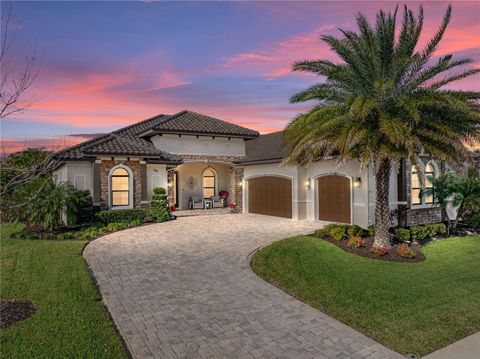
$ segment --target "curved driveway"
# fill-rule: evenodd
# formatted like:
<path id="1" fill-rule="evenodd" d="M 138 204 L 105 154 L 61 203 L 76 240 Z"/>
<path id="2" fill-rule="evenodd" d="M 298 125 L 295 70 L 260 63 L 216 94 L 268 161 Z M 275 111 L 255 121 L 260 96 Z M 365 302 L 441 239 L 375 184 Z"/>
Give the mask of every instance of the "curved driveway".
<path id="1" fill-rule="evenodd" d="M 255 249 L 272 241 L 294 235 L 312 232 L 315 226 L 310 222 L 247 214 L 227 215 L 188 217 L 165 223 L 145 226 L 119 232 L 95 240 L 86 247 L 84 255 L 96 278 L 105 303 L 134 357 L 141 358 L 396 358 L 400 356 L 354 330 L 288 295 L 255 275 L 246 263 L 247 256 Z"/>

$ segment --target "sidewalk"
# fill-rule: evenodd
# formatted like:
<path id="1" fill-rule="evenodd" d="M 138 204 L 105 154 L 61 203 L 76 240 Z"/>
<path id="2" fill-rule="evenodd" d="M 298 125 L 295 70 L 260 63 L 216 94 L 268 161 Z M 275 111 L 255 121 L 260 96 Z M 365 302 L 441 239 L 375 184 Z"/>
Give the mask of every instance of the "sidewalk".
<path id="1" fill-rule="evenodd" d="M 422 359 L 480 359 L 480 332 L 472 335 L 445 347 L 430 354 L 426 356 L 422 357 Z"/>

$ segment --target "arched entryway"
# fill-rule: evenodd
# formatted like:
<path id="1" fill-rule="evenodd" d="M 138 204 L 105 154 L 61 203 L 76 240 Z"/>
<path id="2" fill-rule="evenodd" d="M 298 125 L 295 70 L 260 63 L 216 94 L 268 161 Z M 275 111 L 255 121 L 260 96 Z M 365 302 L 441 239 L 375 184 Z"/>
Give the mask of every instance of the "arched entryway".
<path id="1" fill-rule="evenodd" d="M 344 176 L 335 175 L 321 176 L 317 179 L 318 207 L 317 211 L 319 220 L 343 223 L 351 223 L 351 183 L 350 179 Z"/>

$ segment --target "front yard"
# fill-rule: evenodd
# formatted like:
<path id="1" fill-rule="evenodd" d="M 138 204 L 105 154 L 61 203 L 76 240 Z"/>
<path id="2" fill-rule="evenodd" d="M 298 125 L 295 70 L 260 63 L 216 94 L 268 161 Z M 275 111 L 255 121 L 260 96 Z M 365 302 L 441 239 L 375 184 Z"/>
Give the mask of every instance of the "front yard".
<path id="1" fill-rule="evenodd" d="M 426 261 L 418 263 L 397 263 L 370 259 L 348 253 L 328 242 L 309 236 L 299 236 L 280 241 L 264 248 L 253 256 L 252 265 L 257 274 L 299 299 L 343 322 L 396 351 L 424 355 L 480 330 L 480 236 L 438 240 L 424 247 Z"/>
<path id="2" fill-rule="evenodd" d="M 12 326 L 0 329 L 1 356 L 7 358 L 61 357 L 70 358 L 78 357 L 87 358 L 126 358 L 127 354 L 108 314 L 101 301 L 100 295 L 91 278 L 81 252 L 87 241 L 55 241 L 10 239 L 11 234 L 21 228 L 15 225 L 1 225 L 1 297 L 29 300 L 35 305 L 37 311 L 33 316 Z"/>

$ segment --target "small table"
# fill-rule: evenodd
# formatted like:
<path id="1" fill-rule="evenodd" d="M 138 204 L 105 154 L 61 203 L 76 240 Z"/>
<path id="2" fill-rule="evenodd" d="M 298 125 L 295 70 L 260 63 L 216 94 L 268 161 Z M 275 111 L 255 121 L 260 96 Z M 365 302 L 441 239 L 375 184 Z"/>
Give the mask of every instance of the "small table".
<path id="1" fill-rule="evenodd" d="M 203 200 L 204 206 L 205 211 L 207 209 L 213 209 L 213 201 L 210 199 L 205 199 Z"/>

